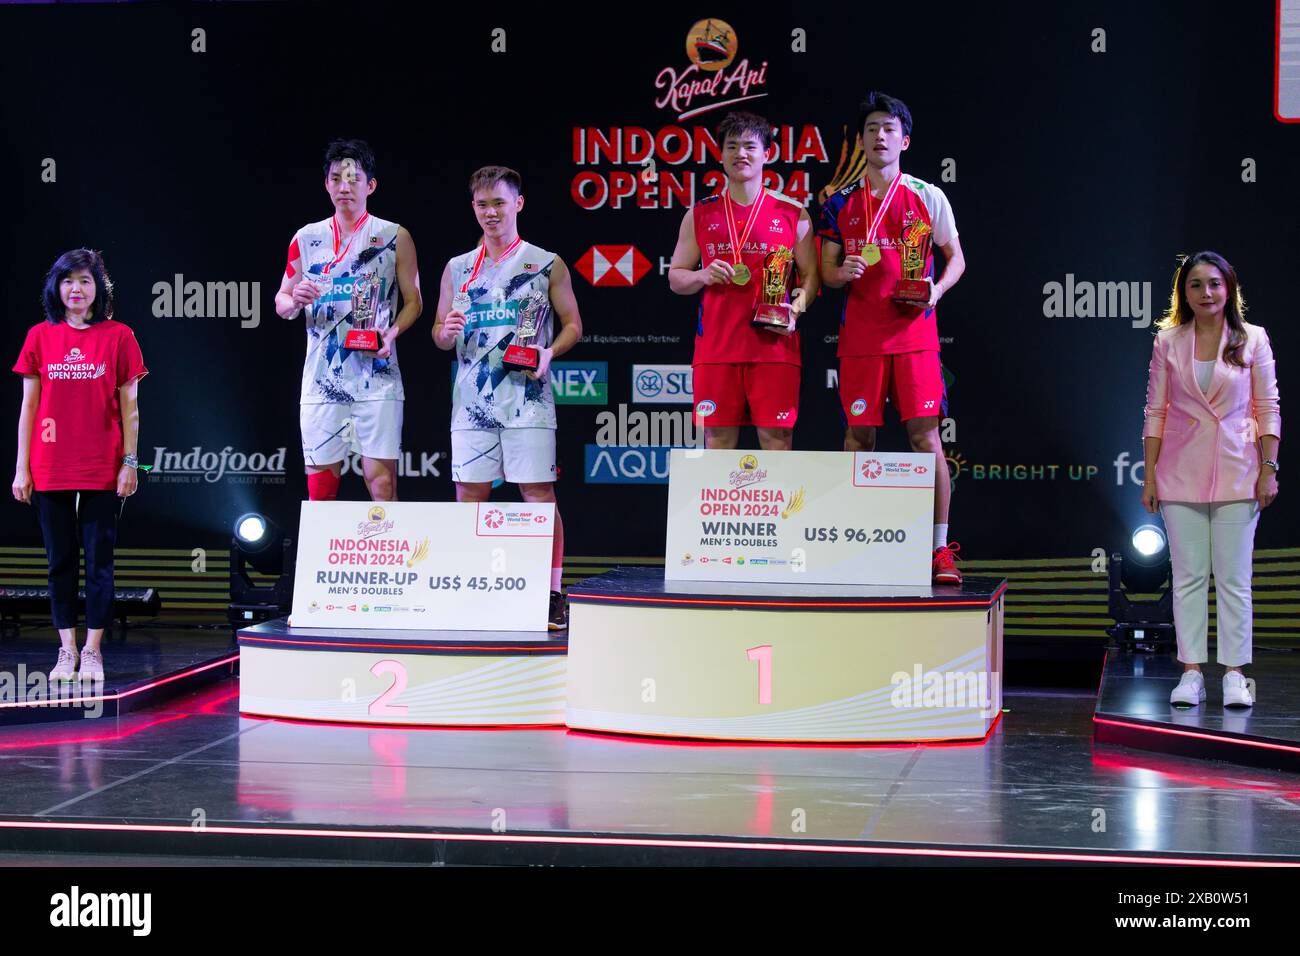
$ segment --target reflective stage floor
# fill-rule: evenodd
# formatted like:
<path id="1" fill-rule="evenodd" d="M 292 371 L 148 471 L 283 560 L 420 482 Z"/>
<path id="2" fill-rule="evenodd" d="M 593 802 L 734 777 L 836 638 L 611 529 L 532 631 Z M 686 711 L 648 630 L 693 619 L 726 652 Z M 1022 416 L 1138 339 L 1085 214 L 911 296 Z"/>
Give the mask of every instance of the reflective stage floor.
<path id="1" fill-rule="evenodd" d="M 320 725 L 238 716 L 238 680 L 228 678 L 199 691 L 120 718 L 7 728 L 0 737 L 0 852 L 6 862 L 42 854 L 174 856 L 177 862 L 223 856 L 438 863 L 995 863 L 1076 861 L 1300 864 L 1300 775 L 1148 752 L 1094 742 L 1092 692 L 1008 691 L 1003 717 L 982 745 L 790 746 L 673 743 L 581 734 L 563 730 L 441 730 Z"/>

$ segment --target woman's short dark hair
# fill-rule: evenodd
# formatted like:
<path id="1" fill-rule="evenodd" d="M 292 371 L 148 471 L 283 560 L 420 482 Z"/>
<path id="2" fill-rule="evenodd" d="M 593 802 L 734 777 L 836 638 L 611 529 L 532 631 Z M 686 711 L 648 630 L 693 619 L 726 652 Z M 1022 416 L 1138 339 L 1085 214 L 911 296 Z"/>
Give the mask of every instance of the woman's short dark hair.
<path id="1" fill-rule="evenodd" d="M 84 247 L 63 253 L 54 263 L 47 274 L 43 294 L 43 303 L 46 321 L 54 325 L 65 320 L 66 309 L 61 298 L 60 287 L 62 280 L 76 271 L 87 270 L 93 277 L 96 292 L 88 322 L 92 324 L 113 318 L 113 288 L 111 280 L 106 271 L 101 253 Z"/>
<path id="2" fill-rule="evenodd" d="M 911 136 L 913 125 L 912 115 L 904 102 L 887 94 L 877 91 L 870 91 L 859 106 L 857 121 L 857 133 L 862 134 L 868 116 L 875 112 L 885 113 L 899 121 L 904 136 Z"/>
<path id="3" fill-rule="evenodd" d="M 347 159 L 352 159 L 360 169 L 367 180 L 374 179 L 376 174 L 376 160 L 372 149 L 364 140 L 354 139 L 338 139 L 329 143 L 324 154 L 324 174 L 328 179 L 332 165 Z"/>

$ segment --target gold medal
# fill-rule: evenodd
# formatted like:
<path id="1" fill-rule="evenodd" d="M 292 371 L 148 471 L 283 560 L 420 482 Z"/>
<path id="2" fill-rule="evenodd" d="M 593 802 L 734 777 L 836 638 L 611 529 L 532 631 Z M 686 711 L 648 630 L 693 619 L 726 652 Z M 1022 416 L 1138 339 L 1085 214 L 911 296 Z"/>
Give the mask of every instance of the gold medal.
<path id="1" fill-rule="evenodd" d="M 751 275 L 749 268 L 743 263 L 736 263 L 733 267 L 734 273 L 731 280 L 733 284 L 740 286 L 744 286 L 750 281 Z"/>
<path id="2" fill-rule="evenodd" d="M 867 244 L 862 247 L 860 254 L 867 266 L 873 266 L 881 260 L 881 251 L 879 246 L 873 242 Z"/>

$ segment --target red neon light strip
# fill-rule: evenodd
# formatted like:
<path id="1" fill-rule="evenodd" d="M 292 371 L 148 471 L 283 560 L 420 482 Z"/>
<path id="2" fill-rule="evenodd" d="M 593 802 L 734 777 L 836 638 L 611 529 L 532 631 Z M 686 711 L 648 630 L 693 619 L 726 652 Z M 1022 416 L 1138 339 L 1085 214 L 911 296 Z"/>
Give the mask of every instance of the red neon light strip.
<path id="1" fill-rule="evenodd" d="M 848 608 L 873 607 L 909 608 L 914 607 L 970 607 L 987 608 L 993 606 L 1001 590 L 987 600 L 972 601 L 924 602 L 853 602 L 813 601 L 795 602 L 705 599 L 680 597 L 633 597 L 622 595 L 570 594 L 570 600 L 579 603 L 583 601 L 613 601 L 629 603 L 643 603 L 705 605 L 718 605 L 732 607 L 772 607 L 817 608 L 844 607 Z"/>
<path id="2" fill-rule="evenodd" d="M 754 843 L 721 840 L 693 841 L 684 839 L 591 837 L 402 832 L 355 830 L 335 830 L 209 825 L 197 829 L 187 825 L 165 825 L 0 821 L 0 828 L 183 834 L 197 835 L 206 834 L 374 839 L 555 845 L 579 845 L 783 851 L 888 856 L 900 855 L 949 858 L 1033 860 L 1098 863 L 1132 863 L 1158 865 L 1233 866 L 1256 868 L 1300 868 L 1300 862 L 1117 855 L 1089 853 L 935 849 L 916 847 L 890 847 L 778 843 Z"/>
<path id="3" fill-rule="evenodd" d="M 473 724 L 419 724 L 383 722 L 351 721 L 290 717 L 257 713 L 240 709 L 240 716 L 268 721 L 319 726 L 334 726 L 346 728 L 391 729 L 426 731 L 477 731 L 500 732 L 523 730 L 540 731 L 565 731 L 565 726 L 561 721 L 553 724 L 535 723 L 507 724 L 497 723 Z"/>
<path id="4" fill-rule="evenodd" d="M 917 738 L 878 740 L 833 740 L 770 738 L 735 738 L 665 734 L 646 731 L 620 731 L 570 727 L 570 734 L 607 738 L 616 737 L 622 743 L 637 743 L 688 746 L 800 746 L 816 748 L 910 748 L 920 744 L 929 747 L 963 747 L 970 748 L 984 746 L 1003 716 L 999 713 L 986 731 L 979 737 L 937 738 Z"/>
<path id="5" fill-rule="evenodd" d="M 472 650 L 535 651 L 545 648 L 557 649 L 557 645 L 540 643 L 535 646 L 501 646 L 468 644 L 460 645 L 446 645 L 403 643 L 373 643 L 310 641 L 304 641 L 273 638 L 239 637 L 241 643 L 289 644 L 303 646 L 326 647 L 393 648 L 461 651 Z M 567 649 L 567 645 L 558 646 L 559 650 Z"/>
<path id="6" fill-rule="evenodd" d="M 1214 742 L 1276 750 L 1300 754 L 1300 746 L 1278 744 L 1217 735 L 1208 733 L 1160 727 L 1110 719 L 1105 719 L 1094 716 L 1094 723 L 1110 725 L 1147 732 L 1168 734 L 1212 741 Z"/>
<path id="7" fill-rule="evenodd" d="M 228 658 L 173 675 L 145 685 L 115 694 L 109 695 L 68 698 L 53 698 L 45 700 L 25 701 L 6 703 L 0 703 L 0 709 L 18 707 L 34 707 L 38 706 L 53 709 L 57 706 L 71 705 L 99 701 L 120 700 L 198 673 L 238 661 L 240 656 L 236 654 Z"/>

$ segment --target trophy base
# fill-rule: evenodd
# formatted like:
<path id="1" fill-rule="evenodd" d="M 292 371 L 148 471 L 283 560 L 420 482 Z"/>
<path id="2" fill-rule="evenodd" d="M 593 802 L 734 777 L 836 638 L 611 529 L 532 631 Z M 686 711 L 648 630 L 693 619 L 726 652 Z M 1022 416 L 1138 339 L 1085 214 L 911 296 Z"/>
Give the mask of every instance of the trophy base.
<path id="1" fill-rule="evenodd" d="M 931 285 L 926 279 L 900 279 L 891 297 L 896 301 L 917 305 L 924 305 L 929 303 L 931 296 Z"/>
<path id="2" fill-rule="evenodd" d="M 794 331 L 794 316 L 792 307 L 787 303 L 780 304 L 762 304 L 751 321 L 753 327 L 762 329 L 783 335 L 791 335 Z"/>
<path id="3" fill-rule="evenodd" d="M 505 350 L 502 361 L 503 366 L 512 371 L 535 371 L 540 361 L 540 353 L 537 348 L 515 345 L 511 345 Z"/>
<path id="4" fill-rule="evenodd" d="M 352 329 L 346 335 L 344 341 L 344 347 L 349 350 L 368 351 L 377 351 L 379 347 L 379 336 L 377 330 L 372 329 L 364 330 Z"/>

